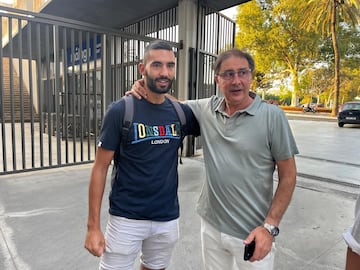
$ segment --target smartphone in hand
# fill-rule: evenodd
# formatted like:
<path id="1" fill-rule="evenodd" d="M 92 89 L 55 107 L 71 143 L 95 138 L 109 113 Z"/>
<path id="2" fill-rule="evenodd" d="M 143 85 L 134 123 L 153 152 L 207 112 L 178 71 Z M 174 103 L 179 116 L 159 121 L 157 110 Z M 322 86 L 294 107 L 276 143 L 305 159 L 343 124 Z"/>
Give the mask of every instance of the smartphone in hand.
<path id="1" fill-rule="evenodd" d="M 250 259 L 253 255 L 255 248 L 255 240 L 253 240 L 250 244 L 246 244 L 245 246 L 244 253 L 244 260 L 246 261 Z"/>

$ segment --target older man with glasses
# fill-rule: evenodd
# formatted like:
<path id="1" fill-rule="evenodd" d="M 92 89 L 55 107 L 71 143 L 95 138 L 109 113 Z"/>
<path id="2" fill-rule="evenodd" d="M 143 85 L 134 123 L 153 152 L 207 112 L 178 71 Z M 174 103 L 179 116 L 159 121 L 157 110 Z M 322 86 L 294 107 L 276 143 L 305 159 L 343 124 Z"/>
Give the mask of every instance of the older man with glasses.
<path id="1" fill-rule="evenodd" d="M 299 153 L 285 114 L 280 108 L 262 101 L 260 97 L 250 90 L 255 66 L 253 58 L 247 53 L 238 49 L 231 49 L 220 54 L 214 66 L 215 79 L 224 97 L 214 96 L 204 99 L 186 101 L 192 110 L 199 123 L 201 134 L 203 138 L 203 152 L 206 171 L 206 179 L 198 202 L 197 211 L 201 218 L 201 233 L 204 268 L 208 270 L 230 269 L 235 270 L 274 270 L 275 237 L 279 234 L 279 224 L 290 202 L 296 183 L 296 166 L 294 156 Z M 275 193 L 273 193 L 273 175 L 276 167 L 279 181 Z M 140 83 L 136 83 L 133 92 L 141 93 Z"/>

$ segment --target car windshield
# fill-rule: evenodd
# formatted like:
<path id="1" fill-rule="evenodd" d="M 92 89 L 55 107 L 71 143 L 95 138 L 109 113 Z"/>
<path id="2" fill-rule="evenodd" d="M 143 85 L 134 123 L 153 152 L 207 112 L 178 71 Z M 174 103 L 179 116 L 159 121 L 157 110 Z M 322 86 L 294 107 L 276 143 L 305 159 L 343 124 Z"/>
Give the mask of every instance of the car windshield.
<path id="1" fill-rule="evenodd" d="M 347 103 L 343 106 L 342 110 L 360 110 L 360 102 L 359 104 L 355 103 Z"/>

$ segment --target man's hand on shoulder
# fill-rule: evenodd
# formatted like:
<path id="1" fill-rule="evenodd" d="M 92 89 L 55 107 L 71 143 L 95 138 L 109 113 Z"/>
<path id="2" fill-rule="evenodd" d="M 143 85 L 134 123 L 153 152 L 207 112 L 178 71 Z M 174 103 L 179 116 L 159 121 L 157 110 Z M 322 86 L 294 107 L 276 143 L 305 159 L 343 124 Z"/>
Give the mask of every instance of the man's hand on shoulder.
<path id="1" fill-rule="evenodd" d="M 139 99 L 143 98 L 147 99 L 147 95 L 146 91 L 144 87 L 144 79 L 140 79 L 136 81 L 135 82 L 132 86 L 130 90 L 125 92 L 125 94 L 126 96 L 131 95 Z"/>

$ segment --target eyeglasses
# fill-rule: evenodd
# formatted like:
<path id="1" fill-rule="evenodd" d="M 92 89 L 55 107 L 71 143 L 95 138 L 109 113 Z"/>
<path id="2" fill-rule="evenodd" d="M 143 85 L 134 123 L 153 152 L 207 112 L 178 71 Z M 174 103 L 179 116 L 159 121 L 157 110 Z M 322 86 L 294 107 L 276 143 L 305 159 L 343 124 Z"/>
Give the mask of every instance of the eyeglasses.
<path id="1" fill-rule="evenodd" d="M 251 69 L 241 69 L 237 71 L 229 70 L 224 72 L 218 75 L 225 80 L 234 80 L 236 74 L 241 79 L 249 78 L 248 77 L 250 73 L 251 75 Z"/>

